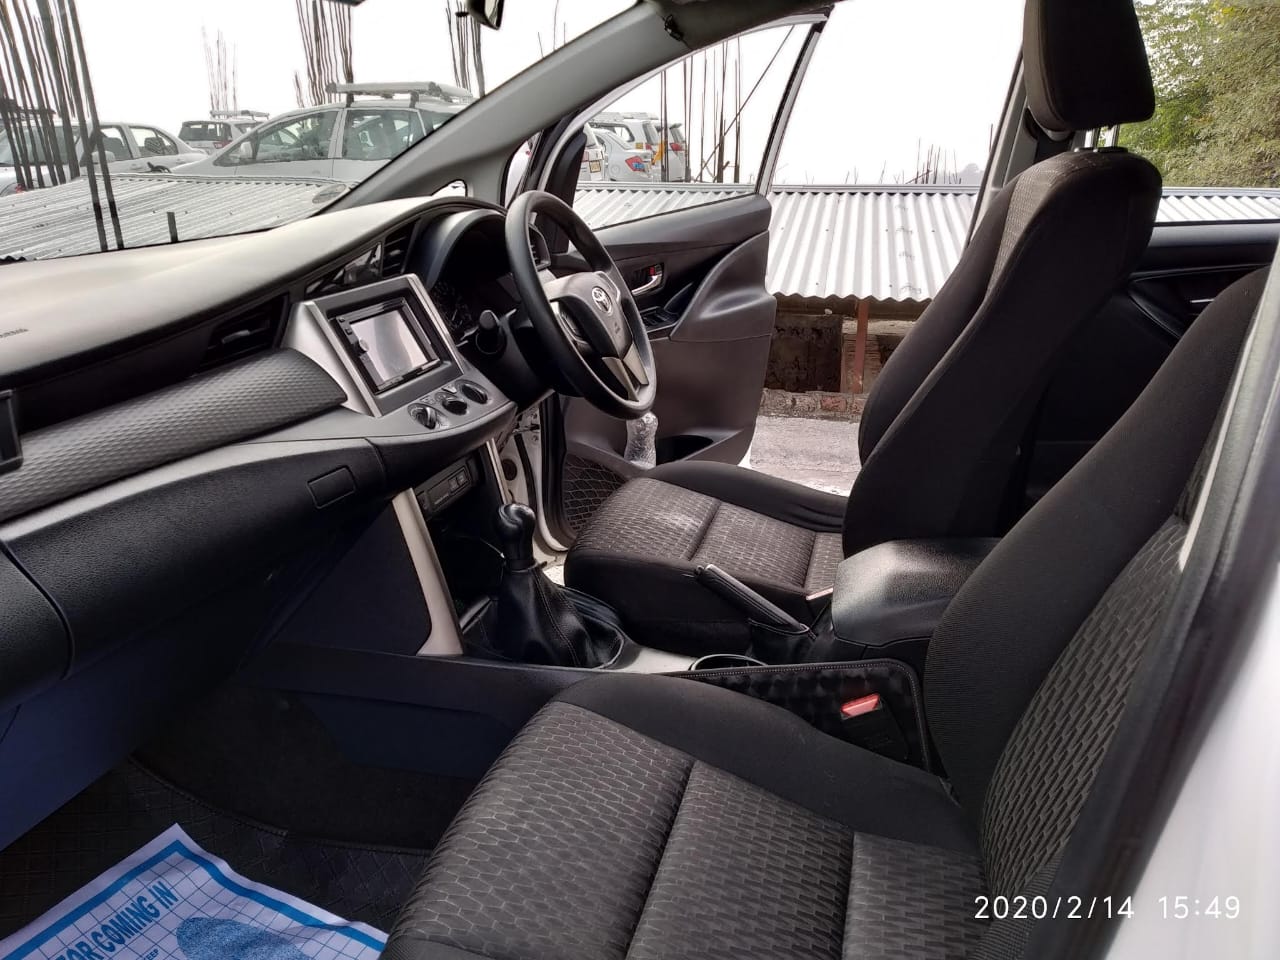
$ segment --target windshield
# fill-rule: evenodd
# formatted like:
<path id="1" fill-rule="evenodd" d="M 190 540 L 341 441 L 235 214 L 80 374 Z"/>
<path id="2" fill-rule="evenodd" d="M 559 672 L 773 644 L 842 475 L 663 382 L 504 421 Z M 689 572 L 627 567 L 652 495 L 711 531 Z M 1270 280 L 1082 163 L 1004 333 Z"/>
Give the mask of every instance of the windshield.
<path id="1" fill-rule="evenodd" d="M 356 5 L 325 0 L 2 0 L 11 17 L 31 27 L 26 40 L 0 31 L 0 256 L 41 259 L 260 230 L 314 214 L 546 55 L 629 6 L 635 0 L 508 0 L 500 31 L 490 29 L 462 14 L 461 0 L 366 0 Z M 70 123 L 79 163 L 67 163 L 63 128 Z M 99 131 L 91 151 L 80 151 L 80 125 Z"/>

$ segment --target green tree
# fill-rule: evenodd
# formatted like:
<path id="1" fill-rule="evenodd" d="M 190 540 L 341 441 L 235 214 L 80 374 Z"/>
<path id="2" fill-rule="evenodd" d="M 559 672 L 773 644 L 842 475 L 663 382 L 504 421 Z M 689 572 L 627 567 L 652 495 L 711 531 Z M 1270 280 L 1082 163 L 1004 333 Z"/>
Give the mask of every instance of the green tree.
<path id="1" fill-rule="evenodd" d="M 1275 0 L 1139 0 L 1137 7 L 1147 42 L 1158 106 L 1151 120 L 1122 128 L 1120 142 L 1153 160 L 1169 184 L 1221 186 L 1280 186 L 1280 3 Z"/>

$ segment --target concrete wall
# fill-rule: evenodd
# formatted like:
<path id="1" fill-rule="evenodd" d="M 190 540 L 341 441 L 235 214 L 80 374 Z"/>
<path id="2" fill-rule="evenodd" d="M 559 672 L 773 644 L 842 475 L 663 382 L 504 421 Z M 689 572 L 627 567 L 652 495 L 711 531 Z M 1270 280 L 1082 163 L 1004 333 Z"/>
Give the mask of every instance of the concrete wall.
<path id="1" fill-rule="evenodd" d="M 806 314 L 780 311 L 777 317 L 765 383 L 766 388 L 795 392 L 814 390 L 838 391 L 841 383 L 841 350 L 842 326 L 852 318 L 833 314 Z"/>

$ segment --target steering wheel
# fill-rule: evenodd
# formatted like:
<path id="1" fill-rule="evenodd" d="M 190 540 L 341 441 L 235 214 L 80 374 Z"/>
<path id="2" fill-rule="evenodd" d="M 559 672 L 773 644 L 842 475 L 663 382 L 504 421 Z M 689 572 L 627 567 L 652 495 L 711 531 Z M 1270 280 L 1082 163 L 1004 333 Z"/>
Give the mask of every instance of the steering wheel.
<path id="1" fill-rule="evenodd" d="M 601 411 L 622 419 L 636 419 L 649 411 L 655 398 L 657 377 L 651 346 L 634 298 L 608 253 L 585 222 L 560 198 L 540 190 L 522 193 L 511 205 L 505 223 L 505 241 L 514 280 L 530 321 L 552 359 L 575 391 Z M 588 269 L 559 278 L 537 268 L 531 244 L 530 223 L 533 214 L 541 214 L 561 228 L 588 264 Z"/>

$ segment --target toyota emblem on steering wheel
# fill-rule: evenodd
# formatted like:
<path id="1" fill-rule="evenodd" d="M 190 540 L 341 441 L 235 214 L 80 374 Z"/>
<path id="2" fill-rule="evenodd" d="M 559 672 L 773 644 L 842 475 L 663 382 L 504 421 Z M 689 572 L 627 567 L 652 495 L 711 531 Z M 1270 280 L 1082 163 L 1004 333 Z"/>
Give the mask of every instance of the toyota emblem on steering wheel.
<path id="1" fill-rule="evenodd" d="M 612 303 L 606 291 L 601 287 L 597 286 L 592 289 L 591 294 L 592 298 L 595 303 L 604 313 L 608 314 L 612 312 Z"/>

